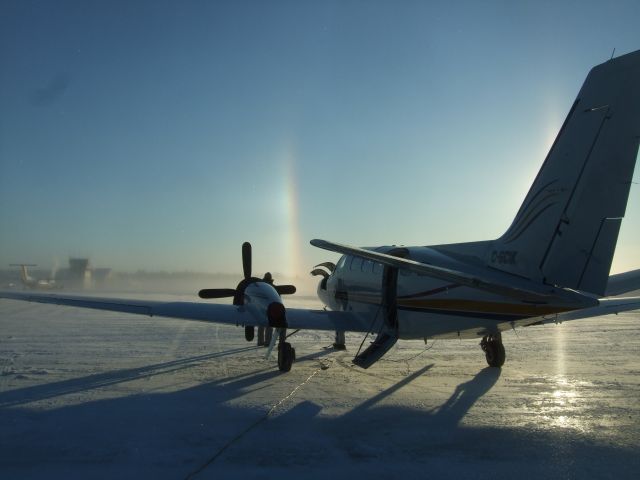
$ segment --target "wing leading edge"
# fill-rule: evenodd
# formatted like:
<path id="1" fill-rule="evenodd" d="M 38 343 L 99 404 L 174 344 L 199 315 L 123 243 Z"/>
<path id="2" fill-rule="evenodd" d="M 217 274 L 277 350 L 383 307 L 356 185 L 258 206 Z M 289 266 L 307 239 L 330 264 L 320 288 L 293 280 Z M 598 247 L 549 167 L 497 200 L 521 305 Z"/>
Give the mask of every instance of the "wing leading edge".
<path id="1" fill-rule="evenodd" d="M 163 317 L 234 325 L 239 326 L 249 325 L 260 326 L 268 326 L 267 318 L 257 319 L 243 306 L 197 302 L 177 302 L 105 297 L 95 297 L 41 293 L 0 291 L 0 298 L 40 303 L 95 309 L 156 317 Z M 336 312 L 332 311 L 294 308 L 286 308 L 287 326 L 292 329 L 307 329 L 332 331 L 336 330 L 362 332 L 367 332 L 371 327 L 370 323 L 348 312 Z"/>
<path id="2" fill-rule="evenodd" d="M 239 306 L 193 302 L 170 302 L 124 298 L 96 297 L 41 293 L 0 291 L 0 298 L 3 298 L 33 302 L 69 306 L 151 316 L 168 317 L 200 321 L 215 321 L 219 323 L 223 323 L 239 325 L 248 320 L 248 316 Z"/>

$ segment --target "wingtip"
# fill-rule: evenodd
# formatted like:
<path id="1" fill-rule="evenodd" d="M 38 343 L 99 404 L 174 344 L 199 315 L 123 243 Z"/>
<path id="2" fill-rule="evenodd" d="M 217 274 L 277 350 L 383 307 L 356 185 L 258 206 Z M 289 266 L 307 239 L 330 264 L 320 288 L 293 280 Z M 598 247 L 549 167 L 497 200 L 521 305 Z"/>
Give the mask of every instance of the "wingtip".
<path id="1" fill-rule="evenodd" d="M 319 248 L 340 253 L 342 252 L 335 247 L 339 247 L 343 246 L 326 240 L 318 239 L 314 239 L 310 241 L 311 245 L 316 247 Z"/>

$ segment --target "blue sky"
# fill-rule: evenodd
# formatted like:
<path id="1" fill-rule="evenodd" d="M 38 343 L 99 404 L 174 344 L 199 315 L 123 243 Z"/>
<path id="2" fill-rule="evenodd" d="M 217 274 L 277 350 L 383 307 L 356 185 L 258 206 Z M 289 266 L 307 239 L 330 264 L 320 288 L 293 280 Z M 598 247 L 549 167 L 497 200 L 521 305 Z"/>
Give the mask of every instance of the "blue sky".
<path id="1" fill-rule="evenodd" d="M 95 266 L 109 266 L 119 270 L 187 270 L 240 273 L 240 243 L 249 239 L 254 245 L 255 269 L 303 275 L 316 263 L 335 256 L 307 244 L 312 237 L 359 245 L 399 244 L 424 245 L 496 238 L 509 226 L 590 67 L 608 59 L 615 46 L 617 55 L 640 48 L 639 1 L 586 2 L 236 1 L 4 1 L 0 3 L 0 265 L 21 261 L 65 265 L 68 256 L 89 256 Z M 640 192 L 633 186 L 613 268 L 614 272 L 640 267 Z"/>

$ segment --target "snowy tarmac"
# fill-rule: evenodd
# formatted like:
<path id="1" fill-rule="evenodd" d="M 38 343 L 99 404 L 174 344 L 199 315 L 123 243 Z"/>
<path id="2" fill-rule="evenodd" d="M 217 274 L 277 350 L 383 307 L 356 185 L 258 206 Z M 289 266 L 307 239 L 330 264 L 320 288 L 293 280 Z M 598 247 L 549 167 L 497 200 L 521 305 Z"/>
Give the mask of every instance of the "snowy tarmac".
<path id="1" fill-rule="evenodd" d="M 243 329 L 220 325 L 0 300 L 0 477 L 4 479 L 42 478 L 267 479 L 279 477 L 373 479 L 400 478 L 637 478 L 640 467 L 640 313 L 636 312 L 519 330 L 503 335 L 508 360 L 501 370 L 487 368 L 477 341 L 402 342 L 370 370 L 362 370 L 350 364 L 363 336 L 347 334 L 347 352 L 329 350 L 331 335 L 320 332 L 301 332 L 290 338 L 298 357 L 290 374 L 278 373 L 275 359 L 264 360 L 265 350 L 244 341 Z M 287 303 L 292 306 L 316 306 L 300 300 Z"/>

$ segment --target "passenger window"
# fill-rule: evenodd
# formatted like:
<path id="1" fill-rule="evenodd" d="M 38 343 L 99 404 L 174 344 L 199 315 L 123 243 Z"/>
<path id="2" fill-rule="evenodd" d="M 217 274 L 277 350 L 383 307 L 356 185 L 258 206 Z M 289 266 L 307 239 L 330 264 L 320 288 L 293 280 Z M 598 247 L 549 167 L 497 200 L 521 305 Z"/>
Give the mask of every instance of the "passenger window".
<path id="1" fill-rule="evenodd" d="M 382 264 L 375 262 L 373 264 L 373 273 L 376 274 L 381 273 L 383 268 Z"/>

